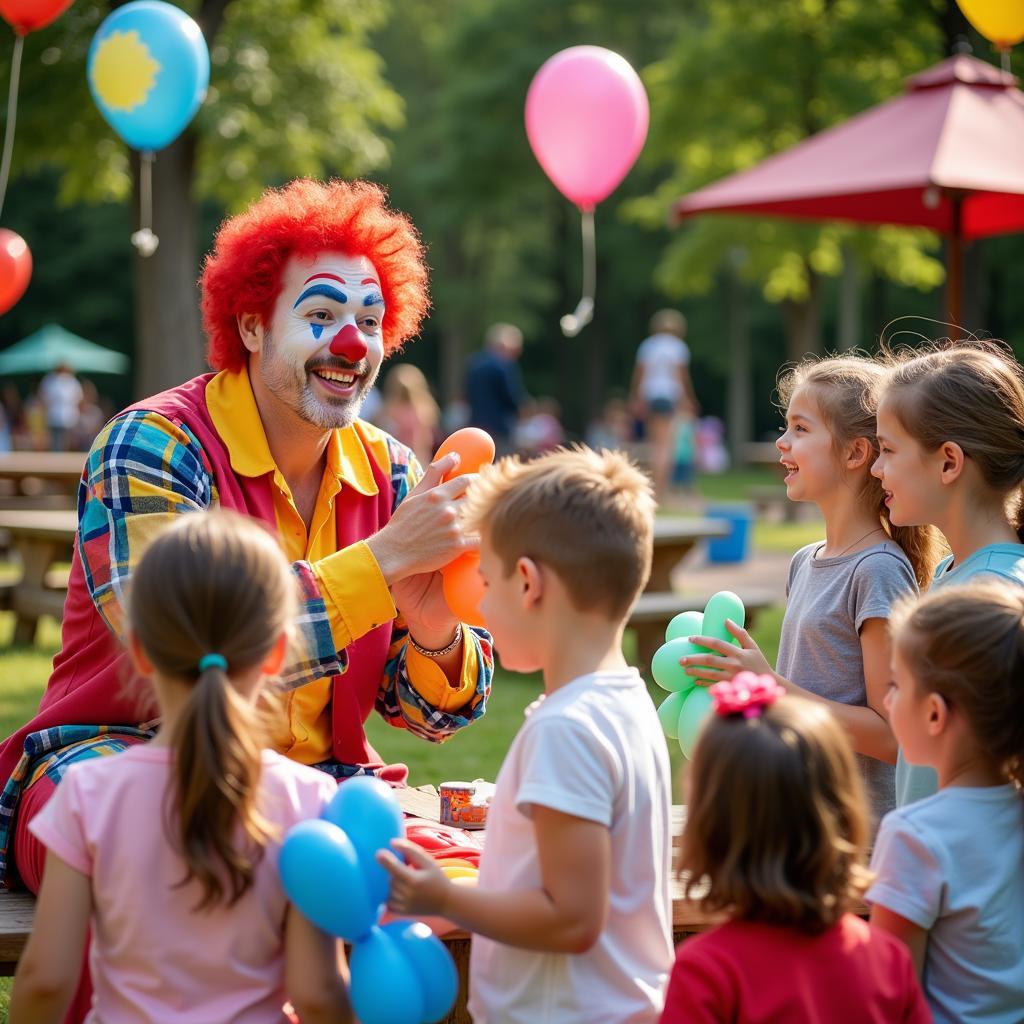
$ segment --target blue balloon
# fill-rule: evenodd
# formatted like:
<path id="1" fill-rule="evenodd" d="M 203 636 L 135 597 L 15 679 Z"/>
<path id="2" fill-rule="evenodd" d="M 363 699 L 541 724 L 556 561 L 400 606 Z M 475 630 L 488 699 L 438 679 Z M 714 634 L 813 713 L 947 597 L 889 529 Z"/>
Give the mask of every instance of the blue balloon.
<path id="1" fill-rule="evenodd" d="M 382 926 L 382 930 L 391 937 L 406 956 L 415 970 L 423 991 L 424 1005 L 422 1021 L 426 1024 L 433 1024 L 446 1016 L 454 1004 L 458 991 L 458 973 L 450 953 L 427 925 L 420 921 L 398 920 Z"/>
<path id="2" fill-rule="evenodd" d="M 310 819 L 299 823 L 289 830 L 280 851 L 278 865 L 283 886 L 291 902 L 315 925 L 329 934 L 351 941 L 359 940 L 370 931 L 377 919 L 377 903 L 371 903 L 356 852 L 347 835 L 335 825 L 321 819 Z"/>
<path id="3" fill-rule="evenodd" d="M 353 945 L 349 961 L 351 979 L 350 990 L 353 1011 L 361 1024 L 424 1024 L 424 997 L 416 969 L 392 937 L 380 928 L 374 927 L 365 939 Z"/>
<path id="4" fill-rule="evenodd" d="M 87 59 L 88 78 L 91 92 L 101 114 L 130 147 L 144 151 L 156 151 L 170 144 L 188 126 L 206 95 L 210 70 L 209 51 L 198 24 L 180 9 L 160 0 L 136 0 L 113 11 L 102 23 L 92 40 Z"/>
<path id="5" fill-rule="evenodd" d="M 322 813 L 322 817 L 343 829 L 350 839 L 356 851 L 364 873 L 365 885 L 371 901 L 375 907 L 386 902 L 390 889 L 390 877 L 374 858 L 379 849 L 390 849 L 391 840 L 404 836 L 403 814 L 391 787 L 373 776 L 356 776 L 341 783 L 335 795 Z"/>

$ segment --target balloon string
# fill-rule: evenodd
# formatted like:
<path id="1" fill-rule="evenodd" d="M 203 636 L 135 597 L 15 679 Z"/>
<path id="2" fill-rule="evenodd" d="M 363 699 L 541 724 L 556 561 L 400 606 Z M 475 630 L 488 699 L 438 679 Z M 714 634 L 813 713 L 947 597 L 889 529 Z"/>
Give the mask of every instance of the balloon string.
<path id="1" fill-rule="evenodd" d="M 594 209 L 581 210 L 582 252 L 583 263 L 582 278 L 582 295 L 574 312 L 561 317 L 560 324 L 563 334 L 567 337 L 575 337 L 592 319 L 596 281 L 596 255 Z"/>
<path id="2" fill-rule="evenodd" d="M 1008 46 L 1000 47 L 1000 53 L 1002 70 L 1007 73 L 1011 73 L 1010 49 Z"/>
<path id="3" fill-rule="evenodd" d="M 145 230 L 151 230 L 152 224 L 152 172 L 154 155 L 150 152 L 143 152 L 141 156 L 140 171 L 140 200 L 141 204 L 140 215 L 140 229 Z"/>
<path id="4" fill-rule="evenodd" d="M 160 241 L 151 228 L 153 217 L 152 186 L 153 166 L 155 155 L 152 151 L 143 151 L 140 155 L 140 172 L 139 181 L 140 203 L 140 228 L 130 236 L 132 243 L 142 257 L 149 257 L 154 253 Z"/>
<path id="5" fill-rule="evenodd" d="M 20 69 L 24 40 L 24 35 L 16 34 L 12 60 L 7 113 L 2 159 L 0 159 L 0 215 L 2 213 L 8 182 L 14 142 Z"/>

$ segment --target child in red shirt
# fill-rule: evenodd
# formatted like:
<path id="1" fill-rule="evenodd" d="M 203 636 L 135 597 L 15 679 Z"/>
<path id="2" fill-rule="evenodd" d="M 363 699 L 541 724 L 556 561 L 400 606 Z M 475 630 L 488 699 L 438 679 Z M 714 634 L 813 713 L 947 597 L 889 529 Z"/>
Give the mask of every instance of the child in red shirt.
<path id="1" fill-rule="evenodd" d="M 711 687 L 715 711 L 703 729 L 690 769 L 688 810 L 679 861 L 687 896 L 701 899 L 704 910 L 723 913 L 724 923 L 679 945 L 660 1024 L 756 1023 L 785 1021 L 857 1024 L 927 1024 L 931 1019 L 906 948 L 850 913 L 870 880 L 863 861 L 869 831 L 864 797 L 847 736 L 825 706 L 787 695 L 772 677 L 745 672 Z"/>

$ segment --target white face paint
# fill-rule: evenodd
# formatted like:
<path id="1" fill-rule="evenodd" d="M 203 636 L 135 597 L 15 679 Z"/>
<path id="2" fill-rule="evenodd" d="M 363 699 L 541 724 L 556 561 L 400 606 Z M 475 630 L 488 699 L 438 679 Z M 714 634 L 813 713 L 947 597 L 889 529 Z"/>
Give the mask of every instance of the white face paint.
<path id="1" fill-rule="evenodd" d="M 379 277 L 369 259 L 328 252 L 309 260 L 293 256 L 285 266 L 281 290 L 263 340 L 258 371 L 266 388 L 308 422 L 324 430 L 348 426 L 357 418 L 363 399 L 377 377 L 384 353 L 382 326 L 384 306 Z"/>

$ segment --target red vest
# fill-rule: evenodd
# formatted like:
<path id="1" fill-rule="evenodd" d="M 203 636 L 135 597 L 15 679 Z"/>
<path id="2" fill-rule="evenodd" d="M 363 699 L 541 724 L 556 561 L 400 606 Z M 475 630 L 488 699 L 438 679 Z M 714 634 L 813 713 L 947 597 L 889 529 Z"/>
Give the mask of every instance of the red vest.
<path id="1" fill-rule="evenodd" d="M 64 610 L 61 648 L 36 716 L 0 746 L 0 780 L 8 780 L 20 757 L 25 735 L 57 725 L 136 725 L 158 715 L 149 687 L 134 675 L 126 652 L 96 610 L 87 587 L 79 552 L 76 544 Z M 201 444 L 203 463 L 212 478 L 220 506 L 260 519 L 276 530 L 272 493 L 272 472 L 256 478 L 239 477 L 231 467 L 229 453 L 212 420 L 206 404 L 205 389 L 213 374 L 206 374 L 128 408 L 158 413 L 174 424 L 186 426 Z M 382 766 L 383 762 L 367 741 L 363 725 L 373 710 L 390 644 L 392 624 L 388 621 L 355 641 L 347 648 L 348 670 L 332 682 L 332 754 L 337 761 L 351 765 Z M 335 505 L 338 549 L 368 538 L 389 521 L 394 497 L 389 475 L 370 454 L 369 461 L 379 491 L 367 497 L 343 486 Z M 404 783 L 408 771 L 404 765 L 394 765 L 379 773 L 390 782 Z"/>

